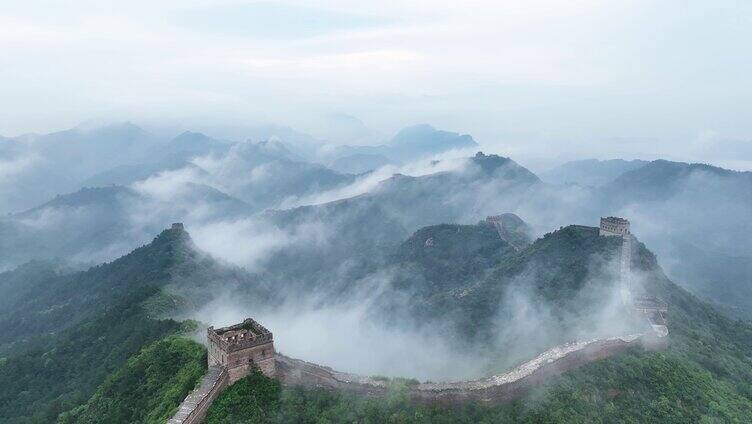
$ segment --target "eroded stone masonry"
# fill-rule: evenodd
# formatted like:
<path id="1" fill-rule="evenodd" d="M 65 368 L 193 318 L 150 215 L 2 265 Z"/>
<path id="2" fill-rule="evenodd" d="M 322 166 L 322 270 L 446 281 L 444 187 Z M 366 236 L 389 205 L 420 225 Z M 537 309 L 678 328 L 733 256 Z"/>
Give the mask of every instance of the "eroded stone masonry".
<path id="1" fill-rule="evenodd" d="M 418 383 L 407 386 L 408 396 L 416 402 L 454 404 L 474 400 L 482 403 L 493 404 L 510 401 L 520 397 L 537 385 L 544 384 L 547 379 L 586 363 L 611 356 L 631 346 L 639 345 L 650 348 L 665 348 L 668 331 L 665 315 L 669 306 L 659 299 L 633 292 L 631 270 L 633 239 L 627 219 L 614 217 L 601 218 L 600 227 L 588 227 L 602 236 L 622 238 L 619 270 L 624 301 L 628 303 L 630 310 L 644 317 L 653 331 L 625 336 L 567 343 L 553 348 L 507 372 L 471 381 L 436 383 Z M 275 352 L 272 333 L 250 317 L 237 325 L 215 329 L 209 326 L 207 333 L 209 370 L 199 386 L 184 401 L 175 415 L 169 420 L 168 424 L 196 424 L 202 422 L 211 403 L 226 387 L 246 376 L 257 366 L 266 375 L 277 379 L 286 385 L 299 385 L 349 391 L 369 396 L 385 396 L 390 388 L 389 381 L 336 371 L 327 367 L 284 356 Z M 503 220 L 491 216 L 490 223 L 502 227 Z"/>

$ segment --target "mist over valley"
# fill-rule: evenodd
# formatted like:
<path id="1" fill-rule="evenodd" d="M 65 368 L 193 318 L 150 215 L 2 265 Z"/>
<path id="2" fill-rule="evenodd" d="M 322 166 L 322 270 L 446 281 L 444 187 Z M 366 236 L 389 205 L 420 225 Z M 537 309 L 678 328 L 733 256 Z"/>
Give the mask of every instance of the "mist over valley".
<path id="1" fill-rule="evenodd" d="M 172 2 L 9 2 L 0 5 L 0 321 L 0 424 L 473 423 L 752 423 L 752 121 L 748 119 L 750 6 L 728 1 L 710 5 L 697 2 L 405 1 L 400 3 L 203 0 Z"/>

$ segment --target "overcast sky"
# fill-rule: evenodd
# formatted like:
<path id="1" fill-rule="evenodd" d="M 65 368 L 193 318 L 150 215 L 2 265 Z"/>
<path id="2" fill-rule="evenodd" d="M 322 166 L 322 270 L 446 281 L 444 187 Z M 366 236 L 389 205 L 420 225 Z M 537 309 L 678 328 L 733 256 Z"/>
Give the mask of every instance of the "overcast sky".
<path id="1" fill-rule="evenodd" d="M 485 148 L 518 157 L 656 157 L 712 162 L 738 168 L 752 168 L 752 156 L 752 1 L 471 1 L 300 1 L 258 2 L 233 0 L 87 1 L 2 0 L 0 12 L 0 135 L 60 130 L 91 119 L 193 125 L 281 123 L 327 138 L 328 119 L 334 114 L 350 114 L 381 134 L 390 135 L 404 125 L 426 122 L 440 128 L 472 134 Z"/>

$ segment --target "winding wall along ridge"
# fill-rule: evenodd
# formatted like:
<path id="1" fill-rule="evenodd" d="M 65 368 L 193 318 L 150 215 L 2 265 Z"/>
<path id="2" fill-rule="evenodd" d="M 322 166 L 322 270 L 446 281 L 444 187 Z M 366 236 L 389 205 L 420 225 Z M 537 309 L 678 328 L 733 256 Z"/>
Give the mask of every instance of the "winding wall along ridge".
<path id="1" fill-rule="evenodd" d="M 507 372 L 475 380 L 443 383 L 421 383 L 407 386 L 407 394 L 417 402 L 452 404 L 473 400 L 483 403 L 493 404 L 511 401 L 523 395 L 531 388 L 541 384 L 547 379 L 586 363 L 611 356 L 633 346 L 643 344 L 650 336 L 638 334 L 628 336 L 569 343 L 555 347 Z M 389 389 L 388 382 L 354 374 L 338 372 L 330 368 L 277 354 L 277 376 L 285 385 L 299 385 L 348 391 L 364 395 L 378 396 L 385 395 Z"/>

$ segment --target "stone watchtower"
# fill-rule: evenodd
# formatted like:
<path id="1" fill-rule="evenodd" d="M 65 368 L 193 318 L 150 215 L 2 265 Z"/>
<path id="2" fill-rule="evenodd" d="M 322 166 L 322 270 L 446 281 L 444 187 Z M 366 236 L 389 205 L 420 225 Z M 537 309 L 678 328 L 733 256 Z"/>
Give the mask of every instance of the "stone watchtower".
<path id="1" fill-rule="evenodd" d="M 264 327 L 252 319 L 248 318 L 241 323 L 227 327 L 216 329 L 209 327 L 207 331 L 208 347 L 208 366 L 218 365 L 224 367 L 229 375 L 229 385 L 249 374 L 254 364 L 267 376 L 272 378 L 275 374 L 275 353 L 272 333 Z"/>
<path id="2" fill-rule="evenodd" d="M 629 230 L 630 225 L 629 221 L 625 219 L 617 217 L 602 217 L 600 220 L 600 229 L 599 234 L 602 236 L 625 236 L 631 233 Z"/>
<path id="3" fill-rule="evenodd" d="M 213 401 L 225 388 L 249 374 L 255 364 L 267 377 L 274 377 L 276 370 L 272 333 L 252 319 L 248 318 L 239 324 L 217 329 L 209 327 L 207 331 L 208 351 L 208 371 L 197 388 L 192 391 L 184 400 L 173 417 L 169 420 L 167 424 L 199 424 L 203 422 L 207 412 Z"/>

